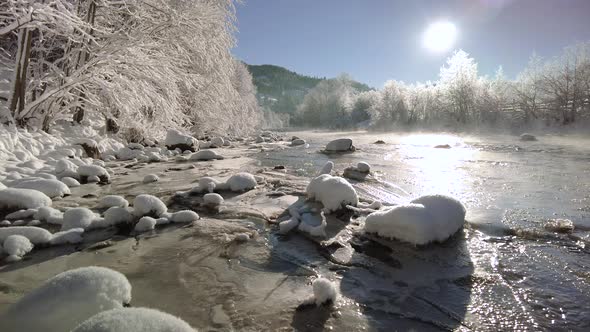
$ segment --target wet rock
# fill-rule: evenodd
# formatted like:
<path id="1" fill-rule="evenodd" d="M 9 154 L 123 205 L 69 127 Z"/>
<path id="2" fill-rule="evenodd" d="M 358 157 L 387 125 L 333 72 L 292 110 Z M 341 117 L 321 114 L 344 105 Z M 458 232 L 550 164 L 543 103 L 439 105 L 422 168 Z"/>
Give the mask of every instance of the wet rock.
<path id="1" fill-rule="evenodd" d="M 535 141 L 538 139 L 533 135 L 528 133 L 524 133 L 520 135 L 520 140 L 523 141 Z"/>
<path id="2" fill-rule="evenodd" d="M 283 165 L 277 165 L 272 169 L 277 170 L 284 170 L 285 168 L 285 166 Z"/>
<path id="3" fill-rule="evenodd" d="M 306 141 L 302 139 L 296 139 L 291 142 L 291 146 L 298 146 L 305 145 L 306 143 Z"/>
<path id="4" fill-rule="evenodd" d="M 568 219 L 550 219 L 544 226 L 544 228 L 548 231 L 560 233 L 569 233 L 573 231 L 574 229 L 574 225 L 572 221 Z"/>
<path id="5" fill-rule="evenodd" d="M 327 152 L 346 152 L 355 151 L 356 149 L 353 144 L 353 143 L 352 139 L 348 138 L 340 138 L 342 139 L 337 139 L 332 141 L 327 144 L 324 151 Z"/>
<path id="6" fill-rule="evenodd" d="M 452 147 L 448 144 L 441 144 L 443 145 L 438 145 L 434 146 L 434 148 L 441 149 L 449 149 Z"/>
<path id="7" fill-rule="evenodd" d="M 374 144 L 386 144 L 385 141 L 381 140 L 378 140 L 373 143 Z"/>

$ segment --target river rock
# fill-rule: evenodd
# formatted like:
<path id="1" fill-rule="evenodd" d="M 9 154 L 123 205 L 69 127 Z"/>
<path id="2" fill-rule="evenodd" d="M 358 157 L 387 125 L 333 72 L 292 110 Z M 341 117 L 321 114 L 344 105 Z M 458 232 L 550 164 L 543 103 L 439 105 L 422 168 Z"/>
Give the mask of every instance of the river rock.
<path id="1" fill-rule="evenodd" d="M 325 151 L 328 152 L 340 152 L 355 151 L 356 149 L 353 144 L 353 143 L 352 139 L 348 138 L 340 138 L 342 139 L 337 139 L 330 142 L 326 145 Z"/>
<path id="2" fill-rule="evenodd" d="M 291 146 L 298 146 L 306 144 L 306 141 L 302 139 L 296 139 L 291 142 Z"/>
<path id="3" fill-rule="evenodd" d="M 520 140 L 523 141 L 535 141 L 538 139 L 533 135 L 528 133 L 524 133 L 520 135 Z"/>

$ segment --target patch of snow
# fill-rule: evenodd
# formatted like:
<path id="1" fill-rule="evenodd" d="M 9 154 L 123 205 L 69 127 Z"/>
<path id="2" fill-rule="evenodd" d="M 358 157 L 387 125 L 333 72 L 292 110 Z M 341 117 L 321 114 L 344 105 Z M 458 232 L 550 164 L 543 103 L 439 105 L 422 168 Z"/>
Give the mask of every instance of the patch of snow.
<path id="1" fill-rule="evenodd" d="M 39 208 L 45 206 L 51 206 L 52 202 L 48 196 L 41 192 L 33 189 L 13 188 L 8 188 L 0 191 L 0 208 L 9 209 L 22 209 Z"/>
<path id="2" fill-rule="evenodd" d="M 70 188 L 79 187 L 81 184 L 75 178 L 69 177 L 62 177 L 60 181 L 62 182 Z"/>
<path id="3" fill-rule="evenodd" d="M 39 227 L 29 226 L 12 226 L 10 227 L 6 227 L 0 228 L 0 243 L 3 243 L 8 236 L 13 235 L 21 235 L 27 238 L 35 245 L 45 244 L 49 242 L 52 238 L 52 234 L 45 229 Z"/>
<path id="4" fill-rule="evenodd" d="M 156 220 L 156 225 L 165 225 L 170 223 L 171 222 L 170 219 L 162 217 L 157 219 Z"/>
<path id="5" fill-rule="evenodd" d="M 121 309 L 114 309 L 100 313 L 92 317 L 85 321 L 73 330 L 73 332 L 136 332 L 153 331 L 196 332 L 188 324 L 179 318 L 163 312 L 154 309 L 142 308 L 123 308 Z"/>
<path id="6" fill-rule="evenodd" d="M 15 188 L 30 189 L 36 190 L 41 192 L 51 198 L 60 197 L 71 194 L 70 190 L 68 186 L 62 182 L 58 180 L 42 179 L 31 179 L 33 180 L 23 181 L 14 186 Z"/>
<path id="7" fill-rule="evenodd" d="M 250 190 L 255 188 L 257 184 L 255 177 L 249 173 L 242 172 L 231 176 L 226 182 L 226 184 L 230 190 L 234 192 L 238 192 Z"/>
<path id="8" fill-rule="evenodd" d="M 154 196 L 146 194 L 141 194 L 136 197 L 133 204 L 134 210 L 134 214 L 138 217 L 149 215 L 160 216 L 167 211 L 166 205 L 158 198 Z"/>
<path id="9" fill-rule="evenodd" d="M 144 184 L 151 183 L 159 181 L 159 177 L 155 174 L 148 174 L 143 178 L 143 182 Z"/>
<path id="10" fill-rule="evenodd" d="M 133 210 L 127 207 L 113 206 L 106 210 L 104 214 L 104 220 L 103 224 L 99 223 L 95 226 L 98 228 L 102 228 L 122 223 L 129 223 L 133 221 L 134 217 Z"/>
<path id="11" fill-rule="evenodd" d="M 63 213 L 60 211 L 51 207 L 42 207 L 37 210 L 33 217 L 36 219 L 52 224 L 63 224 Z"/>
<path id="12" fill-rule="evenodd" d="M 184 210 L 173 213 L 170 219 L 171 222 L 178 223 L 187 223 L 191 222 L 196 221 L 199 219 L 199 215 L 195 212 L 190 210 Z"/>
<path id="13" fill-rule="evenodd" d="M 3 251 L 10 256 L 6 259 L 9 261 L 16 261 L 21 260 L 23 256 L 32 250 L 34 246 L 28 238 L 24 236 L 15 234 L 9 236 L 4 240 L 3 247 Z"/>
<path id="14" fill-rule="evenodd" d="M 74 244 L 81 243 L 83 240 L 82 234 L 84 233 L 84 229 L 80 228 L 73 228 L 66 231 L 62 231 L 54 233 L 50 242 L 51 245 Z"/>
<path id="15" fill-rule="evenodd" d="M 324 207 L 324 211 L 328 213 L 336 211 L 347 205 L 357 206 L 358 202 L 358 197 L 356 192 L 350 183 L 343 178 L 329 175 L 330 174 L 323 174 L 311 180 L 310 184 L 307 187 L 306 192 L 309 198 L 314 199 L 322 203 Z"/>
<path id="16" fill-rule="evenodd" d="M 101 198 L 101 200 L 97 207 L 102 209 L 106 208 L 117 207 L 122 207 L 124 208 L 129 206 L 129 202 L 123 197 L 118 195 L 107 195 Z"/>
<path id="17" fill-rule="evenodd" d="M 110 176 L 106 169 L 100 166 L 94 165 L 82 165 L 78 167 L 78 174 L 82 177 L 88 177 L 88 181 L 90 182 L 90 177 L 95 177 L 101 179 L 105 182 L 109 182 Z"/>
<path id="18" fill-rule="evenodd" d="M 192 154 L 189 159 L 191 161 L 206 161 L 211 160 L 224 159 L 224 157 L 220 155 L 216 152 L 212 150 L 202 150 Z"/>
<path id="19" fill-rule="evenodd" d="M 317 306 L 325 304 L 332 303 L 332 304 L 336 302 L 338 296 L 338 292 L 334 283 L 329 280 L 325 278 L 320 277 L 313 281 L 312 285 L 315 302 Z"/>
<path id="20" fill-rule="evenodd" d="M 145 216 L 141 218 L 135 226 L 134 231 L 138 233 L 141 233 L 149 231 L 154 230 L 157 223 L 156 219 L 153 218 L 148 216 Z"/>
<path id="21" fill-rule="evenodd" d="M 85 229 L 89 228 L 93 221 L 98 217 L 95 213 L 90 210 L 86 208 L 71 208 L 64 212 L 63 218 L 63 222 L 61 230 L 64 231 L 75 228 L 80 228 Z"/>
<path id="22" fill-rule="evenodd" d="M 11 224 L 12 223 L 8 220 L 3 220 L 0 222 L 0 226 L 10 226 Z"/>

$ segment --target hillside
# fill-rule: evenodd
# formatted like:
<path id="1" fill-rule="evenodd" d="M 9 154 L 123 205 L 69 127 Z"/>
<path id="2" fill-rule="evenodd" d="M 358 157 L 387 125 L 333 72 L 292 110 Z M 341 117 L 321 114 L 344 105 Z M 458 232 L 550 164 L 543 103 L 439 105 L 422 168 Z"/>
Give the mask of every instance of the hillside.
<path id="1" fill-rule="evenodd" d="M 257 88 L 257 96 L 260 106 L 265 107 L 277 113 L 282 113 L 293 114 L 298 106 L 303 100 L 308 91 L 327 78 L 312 77 L 299 74 L 282 67 L 273 65 L 247 65 L 250 72 L 252 74 L 254 83 Z M 358 91 L 365 91 L 373 89 L 365 84 L 354 82 L 353 85 Z"/>

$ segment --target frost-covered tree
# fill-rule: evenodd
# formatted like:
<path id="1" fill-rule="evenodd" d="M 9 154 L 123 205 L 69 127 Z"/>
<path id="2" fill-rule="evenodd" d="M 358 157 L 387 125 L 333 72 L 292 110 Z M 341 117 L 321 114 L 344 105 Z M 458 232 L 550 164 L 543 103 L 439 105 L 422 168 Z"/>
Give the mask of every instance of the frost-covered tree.
<path id="1" fill-rule="evenodd" d="M 469 116 L 474 112 L 476 91 L 478 79 L 477 72 L 477 63 L 466 52 L 459 50 L 447 60 L 447 64 L 441 68 L 439 86 L 444 92 L 446 105 L 450 113 L 455 120 L 460 123 L 465 123 L 469 120 Z"/>

